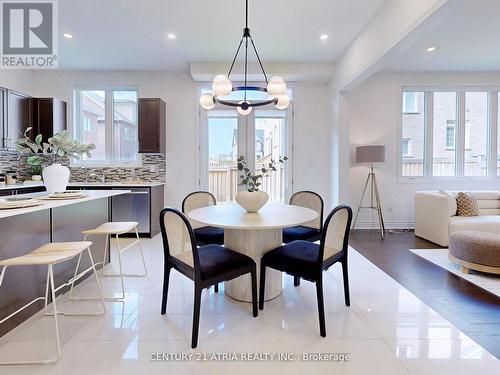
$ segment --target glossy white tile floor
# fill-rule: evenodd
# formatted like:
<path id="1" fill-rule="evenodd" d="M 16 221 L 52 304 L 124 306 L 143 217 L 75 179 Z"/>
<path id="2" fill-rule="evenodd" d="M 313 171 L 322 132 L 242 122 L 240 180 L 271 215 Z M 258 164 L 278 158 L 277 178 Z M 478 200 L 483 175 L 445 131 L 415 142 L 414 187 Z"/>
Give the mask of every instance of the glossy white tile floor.
<path id="1" fill-rule="evenodd" d="M 500 374 L 499 361 L 354 250 L 350 252 L 351 308 L 344 305 L 340 266 L 334 266 L 324 275 L 327 328 L 327 338 L 319 337 L 315 289 L 313 284 L 303 281 L 300 287 L 294 288 L 291 276 L 284 276 L 284 294 L 267 304 L 257 318 L 252 318 L 249 304 L 235 302 L 223 294 L 223 289 L 217 294 L 206 290 L 202 300 L 199 346 L 193 352 L 190 347 L 193 294 L 193 283 L 173 270 L 167 316 L 160 315 L 163 256 L 160 235 L 151 240 L 143 240 L 149 271 L 148 278 L 126 280 L 127 296 L 123 303 L 107 303 L 108 313 L 102 317 L 60 317 L 63 356 L 56 365 L 0 367 L 0 374 L 196 374 L 219 374 L 230 371 L 240 374 L 276 374 L 278 370 L 291 374 L 446 374 Z M 0 339 L 0 360 L 25 359 L 46 355 L 54 350 L 52 319 L 38 314 Z M 196 361 L 152 362 L 149 355 L 156 353 L 240 353 L 244 352 L 339 353 L 350 353 L 350 362 L 324 362 L 284 361 L 250 362 Z M 106 295 L 119 294 L 119 280 L 107 278 L 102 281 Z M 133 250 L 125 256 L 125 268 L 139 271 L 138 256 Z M 95 293 L 94 283 L 89 279 L 77 288 L 81 296 Z M 58 300 L 60 310 L 69 311 L 77 306 L 61 296 Z M 91 310 L 99 307 L 91 302 L 82 307 Z"/>

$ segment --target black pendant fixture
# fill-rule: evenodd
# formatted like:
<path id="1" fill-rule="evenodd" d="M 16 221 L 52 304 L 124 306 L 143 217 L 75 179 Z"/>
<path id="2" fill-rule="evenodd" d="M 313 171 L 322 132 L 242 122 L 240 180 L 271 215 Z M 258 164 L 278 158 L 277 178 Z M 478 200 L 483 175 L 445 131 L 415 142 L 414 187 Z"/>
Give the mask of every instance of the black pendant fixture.
<path id="1" fill-rule="evenodd" d="M 273 76 L 269 80 L 265 71 L 263 65 L 252 38 L 248 24 L 248 0 L 245 0 L 246 4 L 246 18 L 245 27 L 227 75 L 217 75 L 214 79 L 212 85 L 213 93 L 206 93 L 201 95 L 200 100 L 200 105 L 205 109 L 209 110 L 215 107 L 216 103 L 223 105 L 237 108 L 238 112 L 242 115 L 247 115 L 251 112 L 253 107 L 263 106 L 271 104 L 274 104 L 277 109 L 286 109 L 289 105 L 289 99 L 287 95 L 286 84 L 283 78 L 278 76 Z M 250 44 L 256 56 L 266 84 L 266 87 L 254 86 L 248 86 L 248 48 Z M 229 79 L 241 49 L 244 44 L 244 86 L 233 86 Z M 220 99 L 228 95 L 233 91 L 244 91 L 244 97 L 242 101 L 236 102 Z M 247 91 L 258 91 L 268 93 L 268 98 L 264 100 L 251 100 L 247 98 Z"/>

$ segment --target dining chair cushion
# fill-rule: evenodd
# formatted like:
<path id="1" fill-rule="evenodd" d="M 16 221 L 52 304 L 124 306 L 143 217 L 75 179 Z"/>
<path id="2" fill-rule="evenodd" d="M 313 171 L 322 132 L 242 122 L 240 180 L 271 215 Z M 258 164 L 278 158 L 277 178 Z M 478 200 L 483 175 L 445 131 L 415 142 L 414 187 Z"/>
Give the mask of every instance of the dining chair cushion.
<path id="1" fill-rule="evenodd" d="M 320 249 L 320 245 L 313 242 L 298 240 L 282 246 L 268 252 L 263 256 L 262 261 L 268 266 L 272 268 L 291 273 L 306 276 L 315 270 L 314 266 L 318 264 L 318 258 Z"/>
<path id="2" fill-rule="evenodd" d="M 247 256 L 238 252 L 231 250 L 219 245 L 207 245 L 199 248 L 198 250 L 201 276 L 203 280 L 206 280 L 249 265 L 254 264 L 254 260 Z"/>
<path id="3" fill-rule="evenodd" d="M 283 243 L 289 243 L 298 240 L 311 241 L 313 242 L 319 240 L 321 236 L 321 231 L 316 229 L 303 226 L 294 226 L 296 227 L 284 228 L 283 231 Z"/>
<path id="4" fill-rule="evenodd" d="M 195 237 L 197 241 L 202 244 L 215 244 L 222 245 L 224 242 L 224 231 L 222 228 L 218 228 L 209 226 L 200 228 L 194 230 Z"/>

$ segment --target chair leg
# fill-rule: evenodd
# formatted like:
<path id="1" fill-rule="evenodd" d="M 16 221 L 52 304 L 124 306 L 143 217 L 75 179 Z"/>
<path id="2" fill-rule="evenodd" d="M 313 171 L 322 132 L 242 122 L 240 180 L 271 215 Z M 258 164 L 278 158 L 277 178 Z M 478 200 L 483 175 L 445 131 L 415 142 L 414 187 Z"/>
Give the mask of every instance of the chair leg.
<path id="1" fill-rule="evenodd" d="M 191 347 L 193 348 L 193 349 L 197 347 L 198 339 L 199 323 L 201 303 L 201 299 L 202 289 L 197 286 L 195 286 L 194 304 L 193 313 L 192 339 Z"/>
<path id="2" fill-rule="evenodd" d="M 294 276 L 294 286 L 296 287 L 300 286 L 300 277 L 298 276 Z"/>
<path id="3" fill-rule="evenodd" d="M 145 260 L 143 252 L 142 246 L 139 235 L 138 230 L 136 225 L 135 230 L 136 236 L 138 243 L 139 248 L 142 261 L 144 269 L 144 274 L 142 275 L 137 275 L 140 276 L 147 276 L 147 269 Z"/>
<path id="4" fill-rule="evenodd" d="M 98 288 L 99 296 L 103 309 L 103 313 L 106 313 L 106 308 L 104 300 L 103 293 L 101 286 L 93 257 L 89 246 L 87 250 L 88 255 L 90 260 L 92 269 L 96 282 Z M 71 286 L 72 288 L 73 286 L 73 282 Z"/>
<path id="5" fill-rule="evenodd" d="M 168 264 L 165 264 L 164 274 L 163 287 L 162 303 L 161 308 L 161 313 L 163 316 L 166 312 L 168 295 L 169 281 L 169 279 L 171 268 Z"/>
<path id="6" fill-rule="evenodd" d="M 259 305 L 259 309 L 262 310 L 264 309 L 265 288 L 266 274 L 266 268 L 265 264 L 261 261 L 260 270 L 260 276 Z"/>
<path id="7" fill-rule="evenodd" d="M 349 290 L 348 273 L 348 269 L 347 256 L 341 263 L 342 266 L 343 276 L 344 293 L 345 297 L 345 304 L 346 306 L 350 306 L 350 294 Z"/>
<path id="8" fill-rule="evenodd" d="M 217 293 L 219 292 L 219 287 L 218 283 L 214 285 L 214 292 Z"/>
<path id="9" fill-rule="evenodd" d="M 252 294 L 252 301 L 253 317 L 257 317 L 258 315 L 257 302 L 257 293 L 256 266 L 253 266 L 251 273 Z"/>
<path id="10" fill-rule="evenodd" d="M 81 260 L 82 254 L 83 253 L 80 253 L 78 259 L 74 274 L 73 279 L 77 276 Z M 72 281 L 70 288 L 69 299 L 72 300 L 73 298 L 74 281 Z"/>
<path id="11" fill-rule="evenodd" d="M 57 353 L 57 357 L 60 358 L 61 356 L 60 338 L 59 333 L 58 318 L 56 302 L 55 287 L 52 264 L 48 264 L 48 271 L 50 279 L 51 294 L 54 314 L 55 331 L 56 337 Z"/>
<path id="12" fill-rule="evenodd" d="M 316 281 L 317 298 L 318 308 L 319 318 L 320 330 L 320 334 L 322 337 L 326 337 L 326 333 L 325 318 L 324 310 L 323 289 L 322 280 L 320 277 L 320 279 Z"/>
<path id="13" fill-rule="evenodd" d="M 121 252 L 121 248 L 119 240 L 119 236 L 117 233 L 116 237 L 118 254 L 119 267 L 120 271 L 119 275 L 121 280 L 122 297 L 116 299 L 121 299 L 121 300 L 125 299 L 125 293 L 124 280 L 124 276 L 122 264 Z"/>

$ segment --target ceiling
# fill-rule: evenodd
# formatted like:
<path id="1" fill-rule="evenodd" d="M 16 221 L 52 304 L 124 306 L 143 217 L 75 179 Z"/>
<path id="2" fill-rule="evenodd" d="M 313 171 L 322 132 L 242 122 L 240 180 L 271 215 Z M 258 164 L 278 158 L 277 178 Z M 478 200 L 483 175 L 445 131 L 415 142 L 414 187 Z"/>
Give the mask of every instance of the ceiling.
<path id="1" fill-rule="evenodd" d="M 59 65 L 59 69 L 187 70 L 189 62 L 231 61 L 244 28 L 244 0 L 176 0 L 59 0 Z M 382 5 L 385 0 L 316 0 L 312 1 L 282 0 L 250 0 L 250 26 L 255 43 L 264 62 L 333 62 L 348 46 Z M 175 33 L 177 37 L 174 41 L 167 38 L 167 33 Z M 319 36 L 325 32 L 330 37 L 325 41 L 320 40 Z M 74 37 L 70 39 L 63 38 L 62 33 L 71 33 Z"/>
<path id="2" fill-rule="evenodd" d="M 400 49 L 391 54 L 384 66 L 383 70 L 390 71 L 487 71 L 500 70 L 500 0 L 452 0 L 450 8 L 445 17 L 431 27 L 428 27 L 420 38 L 412 40 Z M 427 52 L 426 49 L 431 46 L 436 46 L 435 52 Z"/>

